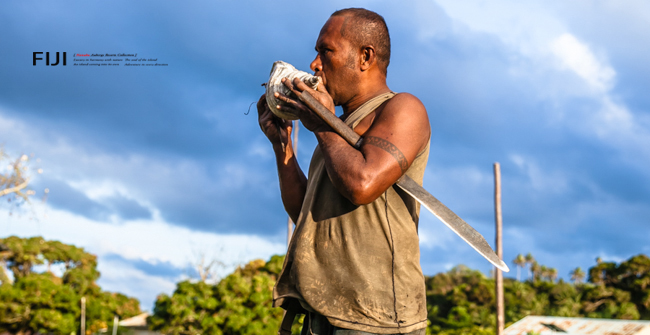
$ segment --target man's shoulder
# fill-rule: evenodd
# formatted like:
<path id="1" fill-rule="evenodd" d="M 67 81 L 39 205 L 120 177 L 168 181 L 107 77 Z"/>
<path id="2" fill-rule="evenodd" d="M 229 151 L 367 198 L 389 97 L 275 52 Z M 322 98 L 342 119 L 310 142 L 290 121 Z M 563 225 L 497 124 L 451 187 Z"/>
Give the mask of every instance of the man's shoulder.
<path id="1" fill-rule="evenodd" d="M 410 93 L 398 93 L 383 106 L 373 123 L 373 129 L 377 130 L 379 135 L 372 135 L 387 139 L 399 147 L 402 152 L 405 152 L 405 148 L 412 144 L 416 149 L 412 152 L 416 153 L 420 152 L 427 144 L 431 133 L 429 117 L 425 107 L 419 99 Z M 407 139 L 405 143 L 400 143 L 399 138 Z"/>
<path id="2" fill-rule="evenodd" d="M 419 98 L 412 94 L 407 92 L 396 92 L 395 96 L 389 101 L 415 102 L 422 104 Z"/>
<path id="3" fill-rule="evenodd" d="M 420 102 L 419 98 L 412 94 L 407 92 L 396 92 L 396 93 L 393 99 L 396 99 L 412 100 Z"/>
<path id="4" fill-rule="evenodd" d="M 385 112 L 401 114 L 402 113 L 408 113 L 411 117 L 419 115 L 422 117 L 428 118 L 427 112 L 425 107 L 418 97 L 406 92 L 402 92 L 396 94 L 392 99 L 388 100 L 384 108 Z"/>

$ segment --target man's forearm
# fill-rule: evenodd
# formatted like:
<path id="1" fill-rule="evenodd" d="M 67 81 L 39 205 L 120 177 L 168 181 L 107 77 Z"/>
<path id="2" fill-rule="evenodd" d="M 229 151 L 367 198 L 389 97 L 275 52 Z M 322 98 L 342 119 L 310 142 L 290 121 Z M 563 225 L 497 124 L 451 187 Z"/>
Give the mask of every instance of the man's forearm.
<path id="1" fill-rule="evenodd" d="M 300 212 L 306 191 L 307 180 L 297 161 L 292 148 L 291 141 L 283 149 L 281 144 L 274 144 L 273 147 L 276 157 L 276 161 L 280 185 L 281 195 L 284 207 L 291 219 L 296 222 Z"/>

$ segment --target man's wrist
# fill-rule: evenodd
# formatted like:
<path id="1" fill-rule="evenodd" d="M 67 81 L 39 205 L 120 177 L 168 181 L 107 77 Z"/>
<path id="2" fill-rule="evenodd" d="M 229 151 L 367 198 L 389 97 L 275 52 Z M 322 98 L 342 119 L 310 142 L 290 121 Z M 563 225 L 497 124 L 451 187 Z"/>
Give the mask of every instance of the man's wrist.
<path id="1" fill-rule="evenodd" d="M 286 146 L 286 144 L 283 145 L 281 141 L 276 141 L 278 142 L 273 141 L 275 142 L 272 142 L 271 141 L 273 150 L 277 152 L 277 151 L 281 151 L 285 150 Z"/>
<path id="2" fill-rule="evenodd" d="M 292 150 L 292 146 L 290 142 L 288 143 L 283 143 L 280 141 L 276 142 L 272 142 L 272 147 L 275 153 L 286 153 L 290 150 Z"/>

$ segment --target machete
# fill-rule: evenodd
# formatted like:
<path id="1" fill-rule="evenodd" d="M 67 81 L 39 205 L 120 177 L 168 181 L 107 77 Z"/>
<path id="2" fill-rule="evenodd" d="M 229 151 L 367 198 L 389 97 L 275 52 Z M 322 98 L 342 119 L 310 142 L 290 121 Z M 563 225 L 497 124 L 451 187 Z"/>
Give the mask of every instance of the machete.
<path id="1" fill-rule="evenodd" d="M 489 245 L 482 235 L 432 195 L 416 182 L 408 176 L 405 173 L 395 184 L 420 203 L 432 213 L 480 254 L 496 267 L 506 272 L 509 272 L 509 268 L 497 255 Z M 320 117 L 335 131 L 354 147 L 358 149 L 362 143 L 362 138 L 341 120 L 332 113 L 318 101 L 308 91 L 298 92 L 294 91 L 298 98 Z"/>

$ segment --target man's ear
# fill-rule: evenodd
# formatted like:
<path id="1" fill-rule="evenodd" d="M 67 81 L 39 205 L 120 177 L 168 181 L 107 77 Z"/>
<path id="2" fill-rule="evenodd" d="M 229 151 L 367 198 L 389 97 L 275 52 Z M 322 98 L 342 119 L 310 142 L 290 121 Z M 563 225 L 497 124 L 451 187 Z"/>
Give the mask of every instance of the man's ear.
<path id="1" fill-rule="evenodd" d="M 374 47 L 370 46 L 364 46 L 361 51 L 361 62 L 360 67 L 361 71 L 365 71 L 369 69 L 376 61 L 376 55 Z"/>

